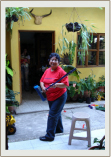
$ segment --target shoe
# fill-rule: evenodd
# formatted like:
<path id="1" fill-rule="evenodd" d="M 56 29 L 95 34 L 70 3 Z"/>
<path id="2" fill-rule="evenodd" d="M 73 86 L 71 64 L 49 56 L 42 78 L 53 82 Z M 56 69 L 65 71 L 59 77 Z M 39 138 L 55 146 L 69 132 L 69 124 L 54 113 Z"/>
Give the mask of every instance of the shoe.
<path id="1" fill-rule="evenodd" d="M 55 139 L 51 139 L 47 137 L 43 136 L 39 138 L 41 141 L 53 141 Z"/>
<path id="2" fill-rule="evenodd" d="M 60 133 L 64 133 L 59 131 L 58 131 L 57 130 L 55 134 Z"/>

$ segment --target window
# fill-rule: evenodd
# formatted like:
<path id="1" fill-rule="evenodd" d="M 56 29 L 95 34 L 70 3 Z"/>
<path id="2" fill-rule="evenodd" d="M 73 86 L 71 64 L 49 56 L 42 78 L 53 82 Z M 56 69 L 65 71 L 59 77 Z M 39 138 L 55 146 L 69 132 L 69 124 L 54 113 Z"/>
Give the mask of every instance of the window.
<path id="1" fill-rule="evenodd" d="M 93 35 L 93 39 L 91 44 L 89 41 L 88 50 L 88 56 L 86 51 L 85 53 L 85 56 L 83 58 L 84 63 L 84 67 L 92 67 L 101 66 L 105 66 L 105 34 L 101 33 L 94 33 Z M 79 33 L 77 34 L 78 38 L 77 40 L 79 44 L 78 43 L 77 50 L 77 67 L 83 67 L 82 62 L 81 56 L 82 50 L 80 48 L 80 44 L 82 40 L 82 38 L 81 38 Z"/>

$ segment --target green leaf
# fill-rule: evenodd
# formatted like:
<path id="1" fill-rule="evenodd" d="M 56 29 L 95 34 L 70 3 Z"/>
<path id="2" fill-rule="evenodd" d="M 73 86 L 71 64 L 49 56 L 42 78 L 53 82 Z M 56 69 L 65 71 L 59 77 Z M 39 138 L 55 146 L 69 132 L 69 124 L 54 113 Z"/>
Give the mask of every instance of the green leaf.
<path id="1" fill-rule="evenodd" d="M 14 21 L 11 21 L 11 29 L 12 29 Z"/>
<path id="2" fill-rule="evenodd" d="M 93 25 L 90 25 L 95 28 L 97 28 Z"/>
<path id="3" fill-rule="evenodd" d="M 68 49 L 69 42 L 66 38 L 63 38 L 63 39 L 65 42 Z"/>
<path id="4" fill-rule="evenodd" d="M 8 109 L 8 106 L 6 106 L 6 113 L 10 113 Z"/>
<path id="5" fill-rule="evenodd" d="M 6 67 L 7 73 L 13 77 L 13 73 L 12 69 L 11 69 L 8 67 Z"/>
<path id="6" fill-rule="evenodd" d="M 94 143 L 100 143 L 100 139 L 99 141 L 98 138 L 94 138 Z"/>

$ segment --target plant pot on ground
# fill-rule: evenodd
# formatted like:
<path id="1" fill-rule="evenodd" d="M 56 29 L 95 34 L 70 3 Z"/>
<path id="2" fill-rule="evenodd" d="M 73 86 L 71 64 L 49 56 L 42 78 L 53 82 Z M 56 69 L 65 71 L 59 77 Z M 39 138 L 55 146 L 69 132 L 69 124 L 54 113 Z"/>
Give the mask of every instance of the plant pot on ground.
<path id="1" fill-rule="evenodd" d="M 81 91 L 79 95 L 78 93 L 78 97 L 77 101 L 81 103 L 83 103 L 84 99 L 82 92 Z"/>
<path id="2" fill-rule="evenodd" d="M 88 95 L 90 96 L 87 96 L 86 101 L 86 103 L 89 103 L 90 105 L 91 101 L 91 97 L 95 97 L 94 96 L 94 92 L 96 91 L 96 81 L 94 79 L 95 75 L 93 75 L 93 69 L 92 71 L 92 75 L 89 75 L 89 76 L 85 78 L 86 89 L 88 89 L 85 91 L 88 91 Z M 91 96 L 91 95 L 92 95 L 93 96 Z"/>
<path id="3" fill-rule="evenodd" d="M 105 93 L 100 91 L 98 92 L 97 93 L 97 100 L 100 101 L 101 101 L 102 97 L 104 100 Z"/>
<path id="4" fill-rule="evenodd" d="M 92 143 L 99 143 L 99 145 L 97 146 L 93 146 L 88 149 L 89 150 L 105 150 L 105 134 L 100 141 L 99 139 L 98 141 L 98 138 L 94 138 L 94 142 Z"/>
<path id="5" fill-rule="evenodd" d="M 97 92 L 96 90 L 95 92 L 96 89 L 92 90 L 91 93 L 90 98 L 91 96 L 91 102 L 94 102 L 96 100 Z"/>
<path id="6" fill-rule="evenodd" d="M 87 97 L 90 97 L 91 92 L 87 90 L 85 91 L 84 92 L 84 99 L 85 101 Z"/>
<path id="7" fill-rule="evenodd" d="M 72 97 L 71 98 L 72 101 L 75 102 L 77 101 L 79 96 L 78 93 L 74 93 L 76 94 Z"/>
<path id="8" fill-rule="evenodd" d="M 78 100 L 78 102 L 83 103 L 84 99 L 83 97 L 79 97 Z"/>
<path id="9" fill-rule="evenodd" d="M 8 106 L 8 109 L 11 114 L 15 114 L 16 113 L 15 108 L 15 106 Z"/>
<path id="10" fill-rule="evenodd" d="M 70 102 L 71 100 L 71 98 L 68 91 L 67 92 L 67 98 L 66 102 Z"/>
<path id="11" fill-rule="evenodd" d="M 6 150 L 8 150 L 8 136 L 12 125 L 16 122 L 14 118 L 10 113 L 6 113 Z M 15 129 L 15 131 L 16 131 L 16 130 Z"/>
<path id="12" fill-rule="evenodd" d="M 72 101 L 76 101 L 78 97 L 78 95 L 76 87 L 75 88 L 76 84 L 75 81 L 69 81 L 69 86 L 67 87 L 68 99 Z M 69 97 L 70 97 L 70 98 L 69 99 Z"/>
<path id="13" fill-rule="evenodd" d="M 89 104 L 91 103 L 91 98 L 89 97 L 86 98 L 86 103 Z"/>
<path id="14" fill-rule="evenodd" d="M 102 77 L 98 77 L 102 80 L 98 82 L 97 83 L 97 91 L 100 92 L 98 91 L 105 92 L 105 78 L 103 74 Z"/>
<path id="15" fill-rule="evenodd" d="M 6 75 L 6 88 L 5 86 L 6 94 L 5 100 L 6 114 L 6 151 L 8 148 L 8 137 L 7 137 L 9 130 L 8 130 L 10 126 L 11 125 L 15 122 L 11 117 L 9 109 L 9 106 L 19 106 L 19 102 L 15 99 L 15 96 L 19 94 L 19 92 L 14 92 L 11 87 L 12 86 L 12 82 L 13 72 L 12 68 L 10 68 L 10 62 L 11 61 L 7 60 L 7 53 L 6 55 L 6 59 L 5 57 L 6 61 L 5 59 L 6 63 L 5 61 Z"/>
<path id="16" fill-rule="evenodd" d="M 95 99 L 95 97 L 91 97 L 91 102 L 95 102 L 96 97 Z"/>
<path id="17" fill-rule="evenodd" d="M 98 93 L 100 90 L 101 92 L 105 92 L 105 86 L 99 86 L 97 89 Z"/>

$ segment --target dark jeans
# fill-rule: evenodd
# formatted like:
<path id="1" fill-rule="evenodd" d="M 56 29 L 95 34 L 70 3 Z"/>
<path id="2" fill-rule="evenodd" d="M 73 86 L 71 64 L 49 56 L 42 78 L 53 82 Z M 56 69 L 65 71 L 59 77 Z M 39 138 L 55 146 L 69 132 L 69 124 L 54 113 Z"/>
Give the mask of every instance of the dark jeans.
<path id="1" fill-rule="evenodd" d="M 47 134 L 45 136 L 51 139 L 54 139 L 56 131 L 57 132 L 63 132 L 63 127 L 62 123 L 61 112 L 66 102 L 67 96 L 67 90 L 63 95 L 54 101 L 48 101 L 50 110 L 49 109 L 49 114 L 47 124 Z"/>
<path id="2" fill-rule="evenodd" d="M 29 80 L 28 79 L 29 71 L 28 67 L 21 66 L 23 67 L 21 67 L 22 81 L 22 90 L 25 90 L 23 89 L 28 90 L 29 90 Z"/>

